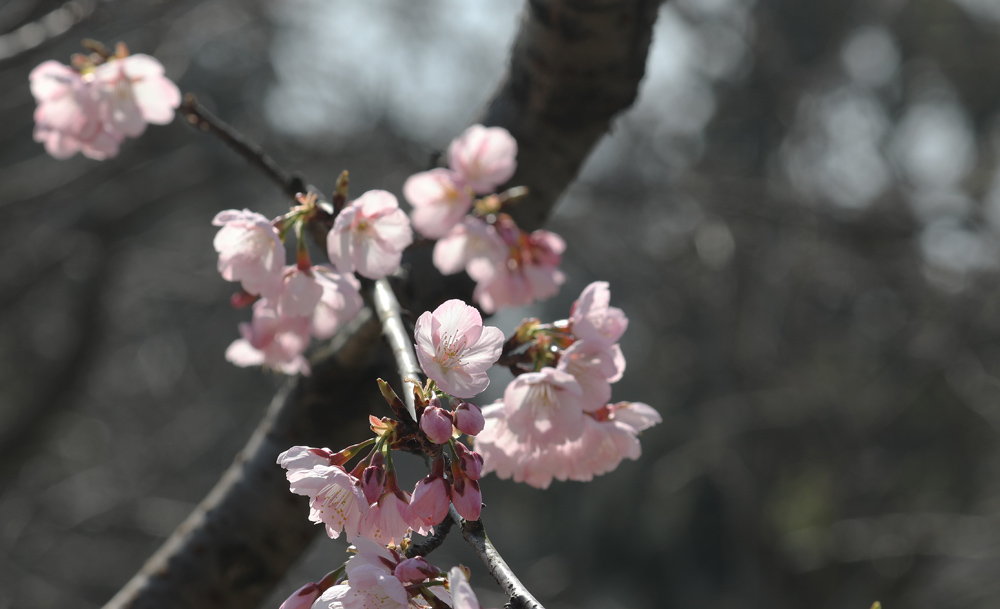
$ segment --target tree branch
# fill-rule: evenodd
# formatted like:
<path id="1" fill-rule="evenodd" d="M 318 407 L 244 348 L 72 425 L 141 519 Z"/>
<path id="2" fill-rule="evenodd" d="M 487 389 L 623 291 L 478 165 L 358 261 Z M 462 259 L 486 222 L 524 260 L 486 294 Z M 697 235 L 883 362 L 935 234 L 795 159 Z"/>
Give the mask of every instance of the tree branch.
<path id="1" fill-rule="evenodd" d="M 505 127 L 518 142 L 518 167 L 509 184 L 527 185 L 531 193 L 527 200 L 513 207 L 510 213 L 522 229 L 531 230 L 541 226 L 562 193 L 573 179 L 597 142 L 609 129 L 614 116 L 634 103 L 643 74 L 654 23 L 661 0 L 528 0 L 511 56 L 507 74 L 479 119 L 484 125 Z"/>
<path id="2" fill-rule="evenodd" d="M 470 544 L 496 581 L 503 588 L 510 598 L 509 605 L 515 609 L 544 609 L 515 575 L 489 540 L 481 520 L 470 522 L 462 519 L 453 506 L 449 506 L 449 520 L 460 525 L 465 539 Z M 377 282 L 375 291 L 376 307 L 384 310 L 378 314 L 385 328 L 384 335 L 388 341 L 401 375 L 405 374 L 416 380 L 422 379 L 422 370 L 417 366 L 413 343 L 403 328 L 399 304 L 387 280 L 383 279 Z M 439 531 L 420 547 L 421 556 L 434 549 L 443 542 L 446 529 L 439 540 L 435 539 Z M 389 327 L 402 329 L 399 331 L 390 331 Z"/>
<path id="3" fill-rule="evenodd" d="M 289 173 L 280 166 L 256 144 L 226 123 L 216 117 L 203 106 L 199 104 L 193 94 L 188 93 L 178 110 L 185 115 L 188 122 L 200 130 L 207 131 L 220 139 L 252 165 L 261 171 L 270 179 L 288 196 L 293 199 L 296 195 L 307 191 L 307 186 L 302 178 Z"/>
<path id="4" fill-rule="evenodd" d="M 320 529 L 303 517 L 304 503 L 287 491 L 287 484 L 275 461 L 277 454 L 293 445 L 344 446 L 365 433 L 365 414 L 384 403 L 379 393 L 358 380 L 391 374 L 393 364 L 375 357 L 380 324 L 363 315 L 337 339 L 327 355 L 314 364 L 312 377 L 290 380 L 275 398 L 258 428 L 214 489 L 127 585 L 106 605 L 105 609 L 180 608 L 244 609 L 258 605 Z M 534 196 L 512 210 L 519 225 L 528 230 L 540 226 L 599 138 L 606 132 L 613 116 L 633 102 L 643 71 L 658 0 L 528 0 L 507 76 L 479 122 L 508 128 L 519 143 L 519 168 L 511 182 L 528 186 Z M 270 178 L 289 197 L 306 190 L 305 182 L 283 170 L 256 146 L 189 98 L 181 108 L 191 122 L 221 138 L 233 149 Z M 518 607 L 541 607 L 515 578 L 487 538 L 480 522 L 464 523 L 462 532 Z M 416 292 L 417 308 L 430 308 L 441 293 Z M 459 286 L 469 300 L 471 283 L 458 279 L 444 288 Z M 399 332 L 385 332 L 387 340 L 398 340 Z"/>
<path id="5" fill-rule="evenodd" d="M 380 328 L 375 316 L 363 312 L 314 366 L 312 376 L 290 379 L 275 397 L 257 430 L 215 487 L 121 591 L 105 605 L 105 609 L 186 608 L 243 609 L 255 606 L 267 595 L 322 528 L 306 520 L 307 501 L 289 493 L 284 473 L 275 463 L 278 454 L 296 444 L 337 448 L 353 443 L 368 432 L 366 414 L 385 406 L 373 379 L 391 373 L 394 363 L 376 358 Z"/>
<path id="6" fill-rule="evenodd" d="M 383 335 L 388 343 L 397 364 L 398 372 L 405 388 L 403 398 L 408 412 L 413 422 L 417 423 L 414 390 L 422 374 L 415 355 L 410 333 L 406 330 L 402 317 L 400 305 L 387 279 L 383 278 L 376 281 L 373 292 L 374 308 L 382 326 Z"/>
<path id="7" fill-rule="evenodd" d="M 508 605 L 513 609 L 545 609 L 533 596 L 514 574 L 489 539 L 481 520 L 473 521 L 462 519 L 453 506 L 449 506 L 449 513 L 450 521 L 460 524 L 464 538 L 476 552 L 480 559 L 487 567 L 493 577 L 510 598 Z"/>

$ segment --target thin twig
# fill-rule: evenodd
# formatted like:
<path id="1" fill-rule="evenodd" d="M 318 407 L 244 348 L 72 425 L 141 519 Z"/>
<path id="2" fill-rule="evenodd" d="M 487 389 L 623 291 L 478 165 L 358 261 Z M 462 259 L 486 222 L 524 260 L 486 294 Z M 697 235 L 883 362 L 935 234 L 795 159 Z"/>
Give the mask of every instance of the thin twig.
<path id="1" fill-rule="evenodd" d="M 515 575 L 488 538 L 481 520 L 470 522 L 462 519 L 453 506 L 449 506 L 450 521 L 460 525 L 465 539 L 473 548 L 499 585 L 503 588 L 510 598 L 509 606 L 515 609 L 545 609 Z M 413 345 L 403 323 L 400 306 L 392 289 L 387 280 L 383 278 L 375 282 L 375 307 L 383 327 L 383 333 L 389 343 L 402 377 L 417 380 L 421 379 L 421 370 L 418 365 Z M 412 408 L 413 394 L 411 390 L 407 394 L 407 409 Z M 436 548 L 439 542 L 429 549 Z M 425 543 L 434 541 L 433 537 Z"/>
<path id="2" fill-rule="evenodd" d="M 400 305 L 387 279 L 383 278 L 376 281 L 373 293 L 374 308 L 382 325 L 384 337 L 388 342 L 398 367 L 399 374 L 404 384 L 403 398 L 408 412 L 414 423 L 417 422 L 414 391 L 422 373 L 417 361 L 412 342 L 403 322 Z"/>
<path id="3" fill-rule="evenodd" d="M 436 526 L 434 534 L 421 543 L 411 545 L 407 550 L 405 554 L 409 558 L 420 556 L 425 556 L 435 550 L 442 544 L 455 523 L 451 518 L 447 518 Z"/>
<path id="4" fill-rule="evenodd" d="M 188 93 L 179 109 L 186 117 L 189 123 L 202 130 L 207 131 L 219 138 L 252 165 L 260 170 L 283 190 L 285 194 L 294 199 L 297 194 L 307 191 L 307 185 L 302 178 L 289 173 L 280 166 L 257 145 L 235 129 L 214 115 L 198 102 L 193 94 Z"/>
<path id="5" fill-rule="evenodd" d="M 482 562 L 486 565 L 492 576 L 510 598 L 508 605 L 513 609 L 545 609 L 527 589 L 516 576 L 490 541 L 481 520 L 473 521 L 462 519 L 453 506 L 449 506 L 449 513 L 450 519 L 461 526 L 463 536 L 476 552 Z"/>

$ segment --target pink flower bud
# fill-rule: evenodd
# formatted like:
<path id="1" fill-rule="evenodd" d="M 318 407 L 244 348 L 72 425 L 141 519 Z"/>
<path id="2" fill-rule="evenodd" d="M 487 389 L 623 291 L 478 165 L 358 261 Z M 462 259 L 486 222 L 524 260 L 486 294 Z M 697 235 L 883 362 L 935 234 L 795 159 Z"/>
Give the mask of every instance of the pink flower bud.
<path id="1" fill-rule="evenodd" d="M 433 474 L 422 479 L 417 483 L 410 501 L 411 516 L 419 520 L 424 527 L 431 527 L 441 523 L 447 517 L 450 500 L 450 490 L 448 482 L 442 477 Z"/>
<path id="2" fill-rule="evenodd" d="M 315 601 L 320 596 L 321 591 L 315 583 L 308 583 L 295 592 L 282 603 L 279 609 L 309 609 Z"/>
<path id="3" fill-rule="evenodd" d="M 485 421 L 480 408 L 473 404 L 468 403 L 464 401 L 460 401 L 453 414 L 455 426 L 462 432 L 471 436 L 475 436 L 482 431 L 485 425 Z"/>
<path id="4" fill-rule="evenodd" d="M 361 482 L 362 490 L 366 499 L 370 505 L 375 505 L 384 492 L 386 479 L 386 474 L 383 464 L 383 458 L 381 453 L 376 453 L 372 460 L 372 464 L 364 469 L 361 478 Z"/>
<path id="5" fill-rule="evenodd" d="M 415 557 L 404 560 L 397 565 L 393 571 L 393 575 L 402 582 L 417 583 L 422 581 L 439 573 L 438 569 L 429 564 L 423 557 Z"/>
<path id="6" fill-rule="evenodd" d="M 479 453 L 471 451 L 463 444 L 456 442 L 455 448 L 459 458 L 458 466 L 472 480 L 479 480 L 481 476 L 483 464 L 483 458 Z"/>
<path id="7" fill-rule="evenodd" d="M 449 441 L 452 436 L 452 420 L 450 414 L 441 408 L 431 406 L 426 408 L 420 419 L 420 427 L 432 442 L 439 444 L 443 444 Z"/>
<path id="8" fill-rule="evenodd" d="M 464 518 L 471 521 L 478 520 L 480 516 L 482 507 L 482 496 L 478 482 L 467 477 L 460 472 L 455 478 L 452 493 L 452 502 L 457 512 Z"/>

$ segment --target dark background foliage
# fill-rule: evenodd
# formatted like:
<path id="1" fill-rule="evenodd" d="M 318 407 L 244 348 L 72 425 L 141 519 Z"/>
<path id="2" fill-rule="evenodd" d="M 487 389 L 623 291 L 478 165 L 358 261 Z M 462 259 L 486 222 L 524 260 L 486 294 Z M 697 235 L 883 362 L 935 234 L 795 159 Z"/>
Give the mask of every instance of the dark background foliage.
<path id="1" fill-rule="evenodd" d="M 645 401 L 659 410 L 665 422 L 643 435 L 644 456 L 591 483 L 557 483 L 545 492 L 487 477 L 484 519 L 500 551 L 548 607 L 679 607 L 866 608 L 877 598 L 888 608 L 993 608 L 1000 602 L 1000 453 L 1000 321 L 998 315 L 1000 8 L 991 0 L 682 0 L 662 7 L 641 97 L 595 152 L 548 225 L 567 239 L 567 285 L 553 301 L 493 318 L 508 333 L 523 316 L 562 317 L 583 285 L 604 278 L 632 322 L 622 346 L 629 366 L 614 398 Z M 405 1 L 78 0 L 62 6 L 45 0 L 12 0 L 0 7 L 0 425 L 0 607 L 100 606 L 119 588 L 213 484 L 247 438 L 281 379 L 271 374 L 229 366 L 222 354 L 247 314 L 228 307 L 229 286 L 216 274 L 210 218 L 221 209 L 244 207 L 276 216 L 285 204 L 275 188 L 217 142 L 176 121 L 127 143 L 114 161 L 52 160 L 31 138 L 30 68 L 49 58 L 66 61 L 83 37 L 126 42 L 133 51 L 155 54 L 181 86 L 328 193 L 340 169 L 350 169 L 354 194 L 376 187 L 395 191 L 473 118 L 500 78 L 520 7 L 509 1 Z M 342 560 L 343 544 L 320 539 L 270 603 Z M 489 607 L 503 602 L 485 572 L 454 538 L 434 558 L 468 563 Z"/>

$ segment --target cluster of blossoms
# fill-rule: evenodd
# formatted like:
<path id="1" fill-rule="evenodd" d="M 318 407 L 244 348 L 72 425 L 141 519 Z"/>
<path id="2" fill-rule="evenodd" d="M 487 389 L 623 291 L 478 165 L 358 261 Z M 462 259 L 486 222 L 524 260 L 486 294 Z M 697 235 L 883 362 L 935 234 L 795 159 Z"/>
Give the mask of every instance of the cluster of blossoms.
<path id="1" fill-rule="evenodd" d="M 506 388 L 503 399 L 483 409 L 486 425 L 475 441 L 475 449 L 484 456 L 484 471 L 546 489 L 553 479 L 586 481 L 616 468 L 623 458 L 638 459 L 641 449 L 637 434 L 661 420 L 659 414 L 648 405 L 636 402 L 609 403 L 612 383 L 620 379 L 624 371 L 625 361 L 617 342 L 627 328 L 628 319 L 620 309 L 610 306 L 610 291 L 606 282 L 596 282 L 589 285 L 574 304 L 568 320 L 544 326 L 535 319 L 525 320 L 505 347 L 508 365 L 517 376 Z"/>
<path id="2" fill-rule="evenodd" d="M 294 593 L 281 605 L 280 609 L 403 609 L 407 608 L 416 609 L 482 609 L 468 581 L 468 575 L 462 567 L 454 567 L 446 574 L 422 557 L 406 558 L 404 547 L 386 547 L 361 538 L 353 541 L 355 554 L 344 566 L 330 573 L 319 582 L 307 584 Z"/>
<path id="3" fill-rule="evenodd" d="M 254 305 L 252 322 L 240 324 L 241 338 L 232 343 L 226 353 L 227 359 L 239 366 L 264 365 L 288 374 L 309 373 L 309 366 L 303 354 L 312 336 L 322 339 L 331 338 L 342 324 L 353 318 L 363 306 L 359 282 L 354 273 L 373 279 L 384 277 L 398 268 L 403 249 L 412 242 L 412 233 L 408 219 L 393 195 L 384 191 L 369 191 L 345 207 L 336 217 L 327 238 L 327 252 L 332 265 L 312 264 L 303 235 L 308 224 L 321 218 L 330 218 L 332 212 L 320 206 L 313 195 L 299 197 L 300 205 L 273 221 L 253 211 L 225 210 L 216 216 L 212 223 L 221 227 L 213 243 L 219 255 L 218 270 L 226 280 L 242 283 L 242 291 L 233 296 L 234 306 Z M 296 264 L 286 265 L 284 240 L 291 231 L 298 237 Z M 341 186 L 346 192 L 346 176 L 342 176 Z"/>
<path id="4" fill-rule="evenodd" d="M 336 539 L 342 531 L 351 539 L 363 537 L 385 544 L 402 542 L 411 530 L 426 536 L 446 518 L 451 503 L 461 516 L 469 520 L 479 520 L 482 498 L 479 483 L 483 466 L 483 458 L 455 437 L 464 434 L 473 437 L 482 431 L 485 422 L 479 407 L 440 391 L 433 376 L 426 387 L 415 387 L 416 425 L 410 418 L 402 401 L 385 381 L 378 381 L 382 392 L 398 419 L 371 417 L 371 427 L 376 437 L 334 453 L 328 449 L 296 446 L 281 454 L 277 462 L 285 468 L 292 492 L 310 497 L 310 521 L 325 524 L 328 535 Z M 434 373 L 448 388 L 458 369 L 466 365 L 485 370 L 499 359 L 503 337 L 499 330 L 469 321 L 479 318 L 478 311 L 458 301 L 448 301 L 418 325 L 418 333 L 428 324 L 431 344 L 439 346 Z M 431 473 L 417 482 L 411 494 L 400 489 L 392 458 L 392 450 L 416 450 L 432 458 Z M 372 449 L 349 472 L 344 466 L 369 445 Z M 459 390 L 468 387 L 473 374 L 460 377 Z M 442 398 L 448 398 L 450 409 L 443 408 Z"/>
<path id="5" fill-rule="evenodd" d="M 473 298 L 489 314 L 503 307 L 526 305 L 555 295 L 565 278 L 559 267 L 566 243 L 557 235 L 544 229 L 528 233 L 520 229 L 509 215 L 501 212 L 503 206 L 522 196 L 525 190 L 516 188 L 499 194 L 492 194 L 497 187 L 510 179 L 516 168 L 517 143 L 505 129 L 474 125 L 449 145 L 449 166 L 413 175 L 404 184 L 404 196 L 413 207 L 412 220 L 414 228 L 425 237 L 438 240 L 433 253 L 434 264 L 444 274 L 454 274 L 464 269 L 477 283 Z"/>
<path id="6" fill-rule="evenodd" d="M 87 157 L 100 160 L 115 156 L 125 137 L 137 137 L 144 132 L 147 124 L 167 124 L 173 119 L 175 110 L 181 103 L 180 92 L 174 83 L 164 76 L 164 68 L 156 59 L 143 54 L 129 55 L 126 46 L 120 43 L 113 54 L 98 46 L 88 55 L 74 55 L 71 67 L 50 59 L 38 66 L 30 73 L 30 88 L 38 104 L 34 115 L 35 123 L 34 140 L 44 144 L 48 153 L 56 158 L 68 158 L 81 151 Z"/>

